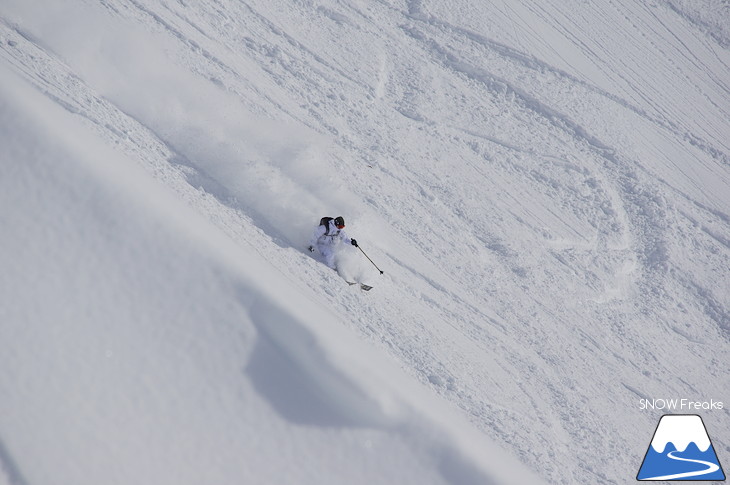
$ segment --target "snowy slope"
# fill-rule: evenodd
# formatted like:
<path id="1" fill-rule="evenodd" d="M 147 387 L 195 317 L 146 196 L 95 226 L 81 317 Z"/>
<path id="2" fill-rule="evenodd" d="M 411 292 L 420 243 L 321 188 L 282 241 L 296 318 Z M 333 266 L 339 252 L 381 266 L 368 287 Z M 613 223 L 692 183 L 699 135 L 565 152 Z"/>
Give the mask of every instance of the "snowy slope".
<path id="1" fill-rule="evenodd" d="M 516 475 L 529 480 L 518 463 L 468 427 L 465 422 L 404 377 L 393 364 L 346 333 L 331 314 L 311 301 L 244 243 L 236 245 L 131 162 L 98 142 L 77 120 L 4 70 L 3 101 L 4 151 L 11 163 L 3 164 L 2 188 L 5 226 L 14 236 L 5 245 L 1 263 L 9 277 L 3 280 L 2 388 L 12 390 L 2 398 L 0 462 L 7 483 L 448 483 L 503 483 Z M 498 457 L 496 465 L 483 460 L 482 456 Z"/>
<path id="2" fill-rule="evenodd" d="M 519 467 L 493 455 L 489 441 L 550 483 L 623 483 L 633 480 L 661 411 L 639 410 L 639 399 L 673 397 L 730 402 L 730 169 L 730 14 L 724 2 L 434 2 L 106 1 L 4 2 L 0 7 L 3 100 L 2 218 L 11 225 L 3 251 L 3 293 L 11 296 L 2 312 L 2 387 L 16 397 L 1 401 L 0 455 L 9 483 L 43 483 L 63 472 L 73 481 L 120 483 L 232 482 L 291 483 L 398 483 L 479 482 L 490 473 L 520 484 Z M 349 232 L 385 273 L 381 275 L 355 250 L 342 254 L 342 271 L 377 286 L 370 294 L 349 287 L 304 250 L 313 225 L 323 215 L 344 215 Z M 728 411 L 703 414 L 721 462 L 730 449 Z M 94 449 L 94 469 L 78 468 L 77 455 Z M 123 432 L 121 441 L 98 446 L 113 431 Z M 120 415 L 111 420 L 103 412 L 112 401 Z M 40 455 L 53 459 L 35 468 Z"/>

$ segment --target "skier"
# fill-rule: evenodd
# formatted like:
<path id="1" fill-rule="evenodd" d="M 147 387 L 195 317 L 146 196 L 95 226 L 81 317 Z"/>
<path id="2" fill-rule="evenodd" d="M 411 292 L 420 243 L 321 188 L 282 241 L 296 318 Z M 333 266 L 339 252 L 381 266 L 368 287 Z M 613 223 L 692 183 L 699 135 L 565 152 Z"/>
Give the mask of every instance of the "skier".
<path id="1" fill-rule="evenodd" d="M 356 240 L 348 237 L 344 230 L 345 224 L 343 216 L 339 216 L 334 219 L 330 217 L 325 217 L 320 221 L 320 225 L 314 230 L 308 249 L 312 253 L 315 248 L 323 255 L 326 265 L 333 269 L 336 269 L 335 261 L 335 257 L 338 246 L 343 242 L 359 248 Z"/>

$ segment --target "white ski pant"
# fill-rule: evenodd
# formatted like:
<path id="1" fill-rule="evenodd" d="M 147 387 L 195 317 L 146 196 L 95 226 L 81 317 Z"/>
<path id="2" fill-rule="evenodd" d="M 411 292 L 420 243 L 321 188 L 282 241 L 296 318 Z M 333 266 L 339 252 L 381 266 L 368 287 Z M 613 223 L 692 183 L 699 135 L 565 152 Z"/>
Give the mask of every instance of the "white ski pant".
<path id="1" fill-rule="evenodd" d="M 335 249 L 335 245 L 329 244 L 318 244 L 317 247 L 318 250 L 322 255 L 327 266 L 333 269 L 336 269 L 335 258 L 336 253 Z"/>

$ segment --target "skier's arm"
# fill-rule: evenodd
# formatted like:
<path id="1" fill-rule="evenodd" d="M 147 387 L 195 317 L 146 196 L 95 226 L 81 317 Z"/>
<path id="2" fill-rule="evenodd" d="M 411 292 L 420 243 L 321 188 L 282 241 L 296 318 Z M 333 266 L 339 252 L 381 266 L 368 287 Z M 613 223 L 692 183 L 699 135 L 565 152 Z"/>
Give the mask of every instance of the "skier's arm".
<path id="1" fill-rule="evenodd" d="M 312 248 L 316 247 L 317 242 L 320 237 L 325 234 L 326 230 L 325 226 L 319 225 L 321 226 L 317 226 L 313 232 L 312 236 L 310 240 L 310 246 L 308 247 Z"/>
<path id="2" fill-rule="evenodd" d="M 341 240 L 345 243 L 348 244 L 358 247 L 356 240 L 351 238 L 347 236 L 344 230 L 341 230 L 340 233 Z"/>

